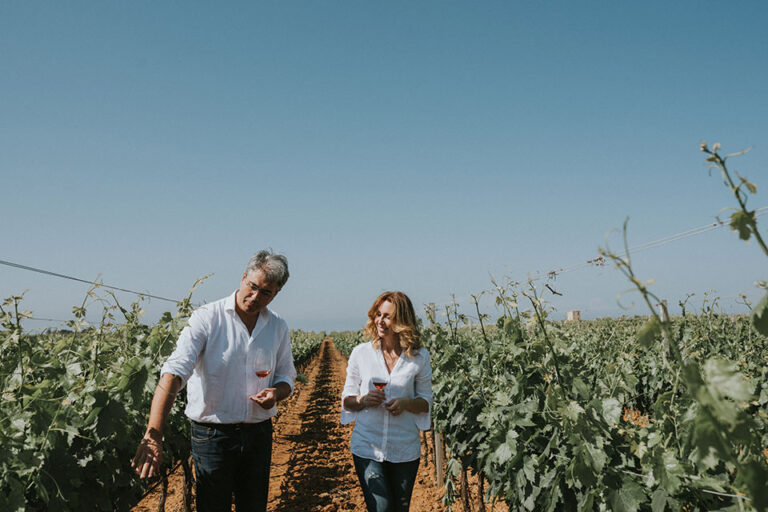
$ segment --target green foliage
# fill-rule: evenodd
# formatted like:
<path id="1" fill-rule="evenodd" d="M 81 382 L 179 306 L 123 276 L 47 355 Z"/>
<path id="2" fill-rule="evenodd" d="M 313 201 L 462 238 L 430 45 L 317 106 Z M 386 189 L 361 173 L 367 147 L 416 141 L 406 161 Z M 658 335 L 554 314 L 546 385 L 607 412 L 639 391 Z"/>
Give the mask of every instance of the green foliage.
<path id="1" fill-rule="evenodd" d="M 325 332 L 316 333 L 309 331 L 304 331 L 297 329 L 291 330 L 291 344 L 294 363 L 297 368 L 303 368 L 317 351 L 318 347 L 326 337 Z"/>
<path id="2" fill-rule="evenodd" d="M 335 346 L 347 357 L 350 355 L 355 346 L 364 342 L 365 340 L 362 331 L 334 331 L 329 335 L 333 340 Z"/>
<path id="3" fill-rule="evenodd" d="M 136 302 L 126 310 L 115 301 L 111 305 L 90 291 L 82 306 L 75 307 L 75 319 L 69 325 L 74 331 L 34 335 L 22 331 L 22 321 L 28 314 L 17 309 L 22 297 L 6 298 L 0 311 L 0 378 L 3 390 L 0 404 L 0 511 L 62 511 L 129 510 L 146 490 L 148 484 L 135 477 L 130 463 L 144 431 L 161 364 L 171 353 L 192 309 L 190 297 L 179 303 L 176 314 L 165 313 L 157 325 L 149 327 L 140 323 L 141 309 Z M 164 441 L 164 464 L 166 468 L 189 454 L 188 421 L 184 414 L 185 394 L 180 394 L 169 416 Z M 314 354 L 325 334 L 291 331 L 292 347 L 297 365 L 303 364 Z M 104 305 L 101 325 L 88 327 L 84 320 L 89 300 Z M 114 313 L 123 314 L 123 322 L 117 324 Z"/>
<path id="4" fill-rule="evenodd" d="M 624 224 L 624 252 L 621 256 L 601 248 L 601 258 L 612 261 L 642 296 L 651 313 L 650 317 L 561 324 L 547 320 L 546 307 L 531 282 L 529 290 L 517 290 L 518 282 L 500 287 L 495 281 L 496 304 L 503 312 L 494 330 L 477 332 L 458 329 L 461 318 L 455 305 L 446 308 L 447 326 L 437 325 L 426 332 L 427 346 L 433 356 L 434 424 L 443 431 L 450 451 L 461 465 L 481 471 L 489 481 L 489 493 L 503 498 L 512 510 L 606 510 L 636 512 L 642 510 L 768 510 L 768 294 L 760 302 L 749 317 L 717 314 L 714 301 L 706 301 L 702 313 L 668 321 L 657 316 L 652 305 L 661 301 L 648 290 L 653 281 L 643 281 L 634 274 Z M 747 195 L 756 193 L 757 187 L 741 176 L 736 184 L 716 143 L 710 151 L 705 142 L 701 147 L 739 203 L 729 223 L 744 241 L 753 238 L 768 257 L 768 249 L 757 227 L 755 211 L 746 209 Z M 520 311 L 518 296 L 528 298 L 533 311 Z"/>
<path id="5" fill-rule="evenodd" d="M 146 486 L 133 477 L 130 462 L 144 429 L 159 366 L 172 349 L 190 311 L 188 301 L 180 302 L 177 314 L 151 328 L 140 323 L 141 310 L 137 303 L 126 309 L 97 298 L 92 288 L 82 306 L 74 308 L 75 318 L 69 325 L 75 331 L 33 335 L 22 331 L 20 321 L 3 322 L 4 331 L 0 331 L 0 376 L 3 384 L 3 399 L 0 403 L 0 433 L 4 463 L 0 467 L 0 495 L 8 502 L 0 502 L 1 510 L 128 510 Z M 168 463 L 186 455 L 188 450 L 181 400 L 173 408 L 165 449 Z M 104 304 L 101 325 L 87 328 L 84 320 L 88 300 Z M 117 324 L 114 315 L 118 312 L 123 315 L 123 323 Z"/>
<path id="6" fill-rule="evenodd" d="M 669 331 L 680 335 L 685 371 L 669 372 L 659 350 L 639 344 L 638 335 L 650 322 L 641 317 L 585 321 L 577 323 L 545 322 L 549 344 L 540 328 L 505 330 L 506 317 L 497 322 L 503 328 L 486 331 L 456 329 L 457 316 L 448 316 L 448 324 L 426 329 L 424 339 L 432 356 L 434 400 L 433 416 L 436 427 L 443 431 L 450 453 L 463 465 L 485 473 L 491 493 L 504 499 L 513 510 L 667 510 L 671 509 L 706 510 L 737 506 L 737 498 L 712 494 L 746 495 L 745 509 L 765 510 L 763 477 L 768 469 L 762 450 L 768 447 L 768 380 L 768 339 L 753 331 L 747 317 L 711 313 L 673 318 Z M 562 379 L 557 383 L 551 346 L 556 352 Z M 728 425 L 723 437 L 712 423 Z"/>

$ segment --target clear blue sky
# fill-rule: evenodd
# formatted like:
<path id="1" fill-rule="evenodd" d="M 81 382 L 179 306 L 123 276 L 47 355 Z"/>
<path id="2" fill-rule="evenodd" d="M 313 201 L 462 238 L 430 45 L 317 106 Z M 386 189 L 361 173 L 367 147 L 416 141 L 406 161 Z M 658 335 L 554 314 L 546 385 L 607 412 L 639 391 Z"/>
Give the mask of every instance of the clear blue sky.
<path id="1" fill-rule="evenodd" d="M 489 274 L 523 280 L 532 273 L 577 264 L 595 256 L 607 233 L 629 217 L 631 246 L 709 223 L 732 199 L 717 175 L 709 176 L 698 142 L 721 142 L 727 153 L 754 145 L 753 152 L 733 162 L 736 169 L 759 185 L 750 207 L 768 206 L 768 4 L 762 1 L 725 2 L 421 2 L 9 2 L 0 3 L 0 259 L 170 297 L 181 297 L 199 275 L 214 273 L 194 297 L 209 302 L 232 292 L 251 253 L 268 246 L 289 256 L 292 278 L 272 306 L 294 327 L 320 330 L 360 328 L 370 302 L 384 289 L 402 289 L 418 304 L 461 300 L 490 286 Z M 754 243 L 745 244 L 726 228 L 636 254 L 639 276 L 656 279 L 655 291 L 674 304 L 689 291 L 699 306 L 707 289 L 729 299 L 741 292 L 758 297 L 753 281 L 766 278 L 767 261 Z M 621 314 L 615 295 L 629 287 L 616 270 L 588 268 L 559 276 L 555 284 L 563 297 L 547 296 L 560 313 L 578 308 L 588 317 Z M 0 265 L 0 296 L 26 292 L 25 305 L 41 318 L 67 319 L 86 286 Z M 148 322 L 172 305 L 154 300 L 145 304 Z"/>

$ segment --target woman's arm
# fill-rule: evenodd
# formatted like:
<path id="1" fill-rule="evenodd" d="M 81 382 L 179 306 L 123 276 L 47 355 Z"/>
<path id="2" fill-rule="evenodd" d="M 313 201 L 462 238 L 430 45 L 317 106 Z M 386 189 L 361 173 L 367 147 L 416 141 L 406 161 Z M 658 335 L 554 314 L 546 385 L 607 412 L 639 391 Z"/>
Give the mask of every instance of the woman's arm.
<path id="1" fill-rule="evenodd" d="M 371 390 L 368 394 L 362 395 L 354 395 L 344 396 L 343 403 L 344 408 L 350 411 L 355 412 L 359 411 L 368 407 L 374 407 L 379 405 L 384 401 L 385 395 L 384 391 L 376 389 L 377 390 Z"/>
<path id="2" fill-rule="evenodd" d="M 398 398 L 390 400 L 385 403 L 387 410 L 396 417 L 406 411 L 420 415 L 415 418 L 417 418 L 417 426 L 422 430 L 429 430 L 429 421 L 430 403 L 432 399 L 431 379 L 432 373 L 429 355 L 426 350 L 421 349 L 423 354 L 426 359 L 414 379 L 414 384 L 415 398 Z"/>
<path id="3" fill-rule="evenodd" d="M 343 402 L 343 407 L 348 410 L 354 412 L 362 410 L 364 407 L 362 400 L 363 396 L 359 395 L 352 395 L 344 397 Z"/>
<path id="4" fill-rule="evenodd" d="M 425 413 L 429 411 L 429 405 L 427 401 L 420 397 L 410 399 L 403 399 L 407 401 L 405 409 L 413 413 Z"/>
<path id="5" fill-rule="evenodd" d="M 385 405 L 388 411 L 396 417 L 406 411 L 417 414 L 429 412 L 429 405 L 427 401 L 419 396 L 415 398 L 398 398 L 392 399 L 385 403 Z"/>

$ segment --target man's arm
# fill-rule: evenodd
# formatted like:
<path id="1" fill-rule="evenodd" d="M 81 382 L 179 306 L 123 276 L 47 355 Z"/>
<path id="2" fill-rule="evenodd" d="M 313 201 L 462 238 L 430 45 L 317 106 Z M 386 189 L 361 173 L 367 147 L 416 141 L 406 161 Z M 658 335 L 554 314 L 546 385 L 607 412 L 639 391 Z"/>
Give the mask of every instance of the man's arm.
<path id="1" fill-rule="evenodd" d="M 292 391 L 291 387 L 288 383 L 284 382 L 279 382 L 275 384 L 275 398 L 276 402 L 282 401 L 291 395 Z"/>
<path id="2" fill-rule="evenodd" d="M 162 442 L 165 423 L 182 382 L 179 376 L 167 373 L 162 375 L 157 385 L 152 401 L 147 429 L 138 447 L 132 462 L 132 466 L 141 479 L 159 474 L 160 466 L 162 459 Z"/>
<path id="3" fill-rule="evenodd" d="M 294 364 L 290 336 L 290 331 L 283 321 L 282 327 L 277 335 L 279 338 L 277 342 L 273 382 L 276 387 L 280 382 L 285 383 L 290 387 L 287 397 L 292 391 L 297 374 Z"/>

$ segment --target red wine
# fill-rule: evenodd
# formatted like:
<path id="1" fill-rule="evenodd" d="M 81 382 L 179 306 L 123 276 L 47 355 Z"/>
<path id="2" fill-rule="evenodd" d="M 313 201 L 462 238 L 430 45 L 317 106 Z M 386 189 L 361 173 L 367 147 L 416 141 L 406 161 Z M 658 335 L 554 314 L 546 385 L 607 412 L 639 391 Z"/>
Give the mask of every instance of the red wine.
<path id="1" fill-rule="evenodd" d="M 378 389 L 383 389 L 386 387 L 387 383 L 386 381 L 381 382 L 377 381 L 373 381 L 373 385 Z"/>
<path id="2" fill-rule="evenodd" d="M 259 378 L 263 378 L 267 377 L 270 373 L 270 370 L 259 370 L 255 372 L 256 374 Z"/>

